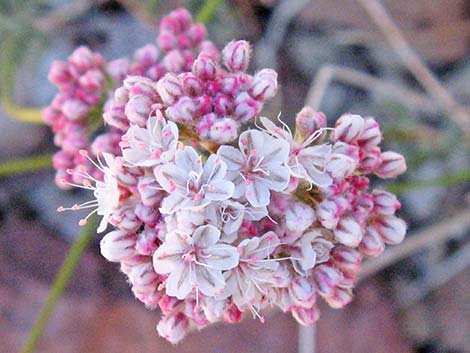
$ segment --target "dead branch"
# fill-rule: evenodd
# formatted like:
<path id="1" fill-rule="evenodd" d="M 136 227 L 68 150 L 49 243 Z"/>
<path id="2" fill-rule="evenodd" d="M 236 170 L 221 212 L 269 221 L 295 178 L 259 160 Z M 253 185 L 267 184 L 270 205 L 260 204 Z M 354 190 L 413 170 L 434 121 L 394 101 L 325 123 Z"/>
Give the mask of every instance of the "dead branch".
<path id="1" fill-rule="evenodd" d="M 410 46 L 398 27 L 393 21 L 383 6 L 376 0 L 357 0 L 360 5 L 364 8 L 371 18 L 377 25 L 410 72 L 414 75 L 416 79 L 433 98 L 437 101 L 444 111 L 448 113 L 450 118 L 468 134 L 470 134 L 470 116 L 467 110 L 458 103 L 427 67 Z"/>

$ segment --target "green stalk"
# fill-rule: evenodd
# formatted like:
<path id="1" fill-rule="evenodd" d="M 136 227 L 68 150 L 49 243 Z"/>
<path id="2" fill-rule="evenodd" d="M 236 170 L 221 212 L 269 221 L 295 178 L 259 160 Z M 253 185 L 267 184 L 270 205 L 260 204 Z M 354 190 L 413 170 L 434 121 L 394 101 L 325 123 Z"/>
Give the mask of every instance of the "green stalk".
<path id="1" fill-rule="evenodd" d="M 396 183 L 387 187 L 388 191 L 396 194 L 400 194 L 415 190 L 420 189 L 437 186 L 443 187 L 457 184 L 466 183 L 470 183 L 470 170 L 463 170 L 453 174 L 445 175 L 435 178 L 424 180 L 414 180 L 400 183 Z"/>
<path id="2" fill-rule="evenodd" d="M 43 307 L 40 312 L 27 340 L 21 352 L 24 353 L 33 353 L 38 342 L 50 317 L 53 312 L 55 307 L 70 279 L 76 266 L 90 239 L 92 234 L 94 234 L 97 224 L 97 217 L 93 215 L 85 226 L 79 238 L 78 237 L 71 247 L 66 258 L 63 263 L 56 277 L 52 286 L 49 291 L 47 299 Z"/>
<path id="3" fill-rule="evenodd" d="M 196 17 L 196 22 L 198 22 L 206 24 L 210 21 L 215 14 L 217 8 L 220 4 L 222 0 L 207 0 L 198 13 Z"/>
<path id="4" fill-rule="evenodd" d="M 48 155 L 42 155 L 26 158 L 14 160 L 7 161 L 0 164 L 0 177 L 6 177 L 12 175 L 19 174 L 27 172 L 33 172 L 42 169 L 48 168 L 52 166 L 52 155 L 46 154 Z"/>

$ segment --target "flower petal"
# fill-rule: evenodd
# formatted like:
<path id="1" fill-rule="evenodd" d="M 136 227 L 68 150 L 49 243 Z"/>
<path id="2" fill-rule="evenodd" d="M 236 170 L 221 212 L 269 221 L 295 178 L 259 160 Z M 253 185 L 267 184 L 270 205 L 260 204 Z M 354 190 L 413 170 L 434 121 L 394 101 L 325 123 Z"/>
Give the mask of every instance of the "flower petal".
<path id="1" fill-rule="evenodd" d="M 206 198 L 213 201 L 221 201 L 229 199 L 234 193 L 235 186 L 232 182 L 224 180 L 215 180 L 210 183 L 205 193 Z"/>
<path id="2" fill-rule="evenodd" d="M 220 237 L 220 231 L 215 227 L 211 225 L 204 225 L 206 226 L 201 226 L 196 229 L 193 234 L 192 238 L 197 247 L 202 248 L 208 248 L 216 244 Z"/>
<path id="3" fill-rule="evenodd" d="M 268 206 L 270 199 L 270 193 L 269 189 L 264 182 L 255 179 L 250 184 L 246 186 L 246 190 L 245 195 L 248 201 L 252 206 L 257 207 Z"/>
<path id="4" fill-rule="evenodd" d="M 229 170 L 239 170 L 244 165 L 245 161 L 245 156 L 237 149 L 231 146 L 223 145 L 217 151 L 217 155 L 226 163 Z"/>

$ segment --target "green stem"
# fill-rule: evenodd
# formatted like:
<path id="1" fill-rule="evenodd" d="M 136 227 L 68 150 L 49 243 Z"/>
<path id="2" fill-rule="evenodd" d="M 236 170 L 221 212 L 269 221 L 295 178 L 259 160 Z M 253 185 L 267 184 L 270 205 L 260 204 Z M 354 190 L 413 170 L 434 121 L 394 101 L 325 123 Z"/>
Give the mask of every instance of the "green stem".
<path id="1" fill-rule="evenodd" d="M 80 258 L 97 226 L 97 218 L 96 216 L 89 219 L 88 223 L 85 226 L 80 237 L 76 239 L 69 251 L 50 290 L 46 301 L 37 318 L 37 319 L 23 348 L 22 353 L 33 353 L 37 344 L 50 317 L 53 312 L 56 305 L 69 281 Z"/>
<path id="2" fill-rule="evenodd" d="M 453 174 L 446 175 L 435 178 L 424 180 L 414 180 L 400 183 L 396 183 L 387 187 L 388 191 L 396 194 L 400 194 L 415 190 L 420 189 L 436 186 L 447 186 L 464 183 L 470 183 L 470 170 L 463 170 Z"/>
<path id="3" fill-rule="evenodd" d="M 42 155 L 26 158 L 14 160 L 7 161 L 0 164 L 0 177 L 4 177 L 17 174 L 28 172 L 36 171 L 42 169 L 48 168 L 52 166 L 52 155 L 46 154 L 48 155 Z"/>
<path id="4" fill-rule="evenodd" d="M 210 21 L 215 14 L 217 8 L 220 4 L 222 0 L 207 0 L 200 10 L 196 17 L 196 22 L 198 22 L 206 24 Z"/>

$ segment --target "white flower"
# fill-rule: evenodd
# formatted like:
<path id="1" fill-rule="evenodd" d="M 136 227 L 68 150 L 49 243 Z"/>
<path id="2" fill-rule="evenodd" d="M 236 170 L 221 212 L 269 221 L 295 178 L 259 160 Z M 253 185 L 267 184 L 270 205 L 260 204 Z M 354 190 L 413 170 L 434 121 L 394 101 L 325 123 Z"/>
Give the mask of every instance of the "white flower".
<path id="1" fill-rule="evenodd" d="M 177 148 L 179 132 L 176 124 L 172 122 L 166 122 L 158 109 L 156 115 L 151 117 L 147 121 L 145 129 L 133 124 L 122 138 L 122 153 L 125 161 L 134 166 L 152 167 L 172 160 Z"/>
<path id="2" fill-rule="evenodd" d="M 169 274 L 166 283 L 166 293 L 179 299 L 183 299 L 195 289 L 207 296 L 213 296 L 224 288 L 226 284 L 221 271 L 237 267 L 239 256 L 236 248 L 227 244 L 219 243 L 220 231 L 212 225 L 206 225 L 197 228 L 192 235 L 178 231 L 167 234 L 165 241 L 157 250 L 153 256 L 154 268 L 158 274 Z"/>
<path id="3" fill-rule="evenodd" d="M 186 147 L 176 152 L 174 163 L 169 163 L 159 167 L 155 171 L 156 178 L 164 190 L 171 194 L 162 201 L 160 212 L 164 214 L 170 214 L 182 209 L 194 208 L 207 206 L 211 201 L 221 201 L 229 199 L 232 195 L 234 190 L 234 185 L 231 181 L 224 180 L 227 170 L 227 165 L 216 155 L 210 155 L 203 167 L 200 155 L 191 147 Z"/>
<path id="4" fill-rule="evenodd" d="M 260 119 L 265 129 L 271 134 L 289 143 L 290 147 L 289 159 L 287 164 L 293 176 L 304 179 L 310 183 L 322 187 L 326 187 L 332 184 L 332 179 L 325 171 L 325 164 L 332 150 L 331 145 L 323 144 L 307 147 L 320 136 L 323 130 L 318 130 L 306 138 L 301 144 L 293 139 L 292 134 L 287 125 L 279 120 L 283 125 L 282 129 L 274 124 L 271 120 L 261 117 Z"/>
<path id="5" fill-rule="evenodd" d="M 329 257 L 329 253 L 333 246 L 333 244 L 327 240 L 323 238 L 319 232 L 310 231 L 303 234 L 290 248 L 291 259 L 295 270 L 301 275 L 306 275 L 307 271 L 313 268 L 316 264 L 327 261 Z"/>
<path id="6" fill-rule="evenodd" d="M 88 215 L 79 222 L 81 226 L 85 225 L 89 217 L 94 214 L 102 216 L 102 219 L 97 230 L 98 234 L 102 232 L 106 229 L 109 219 L 119 206 L 120 194 L 119 188 L 116 176 L 117 172 L 116 169 L 117 167 L 115 158 L 110 153 L 102 153 L 107 166 L 105 166 L 98 157 L 98 163 L 94 162 L 89 156 L 87 151 L 81 149 L 80 154 L 91 162 L 99 170 L 103 173 L 103 180 L 97 180 L 85 171 L 67 171 L 71 174 L 74 173 L 83 178 L 84 178 L 83 185 L 79 185 L 71 184 L 74 186 L 93 191 L 95 199 L 79 205 L 76 204 L 69 208 L 59 207 L 57 211 L 62 212 L 68 210 L 94 209 Z"/>
<path id="7" fill-rule="evenodd" d="M 217 153 L 227 164 L 229 171 L 227 175 L 235 184 L 234 198 L 239 198 L 245 195 L 249 203 L 255 207 L 263 207 L 269 204 L 271 190 L 276 191 L 282 191 L 286 189 L 289 183 L 290 175 L 290 170 L 284 165 L 287 163 L 289 152 L 289 144 L 284 140 L 273 137 L 265 132 L 254 130 L 248 130 L 241 134 L 239 140 L 239 149 L 229 146 L 222 146 L 218 149 Z"/>
<path id="8" fill-rule="evenodd" d="M 274 259 L 269 258 L 272 253 L 280 242 L 278 236 L 273 232 L 269 232 L 261 236 L 243 240 L 238 246 L 238 250 L 240 257 L 238 266 L 224 273 L 224 277 L 227 283 L 220 298 L 225 298 L 232 296 L 233 301 L 237 306 L 241 310 L 248 307 L 254 310 L 253 306 L 258 305 L 261 301 L 263 296 L 267 295 L 270 289 L 279 282 L 276 273 L 279 267 L 279 262 Z"/>
<path id="9" fill-rule="evenodd" d="M 262 207 L 256 208 L 249 205 L 245 205 L 235 201 L 230 200 L 226 200 L 219 203 L 211 203 L 206 210 L 206 216 L 210 224 L 214 225 L 222 231 L 221 241 L 231 243 L 238 237 L 238 231 L 241 226 L 244 219 L 249 220 L 259 220 L 268 215 L 266 207 Z"/>

